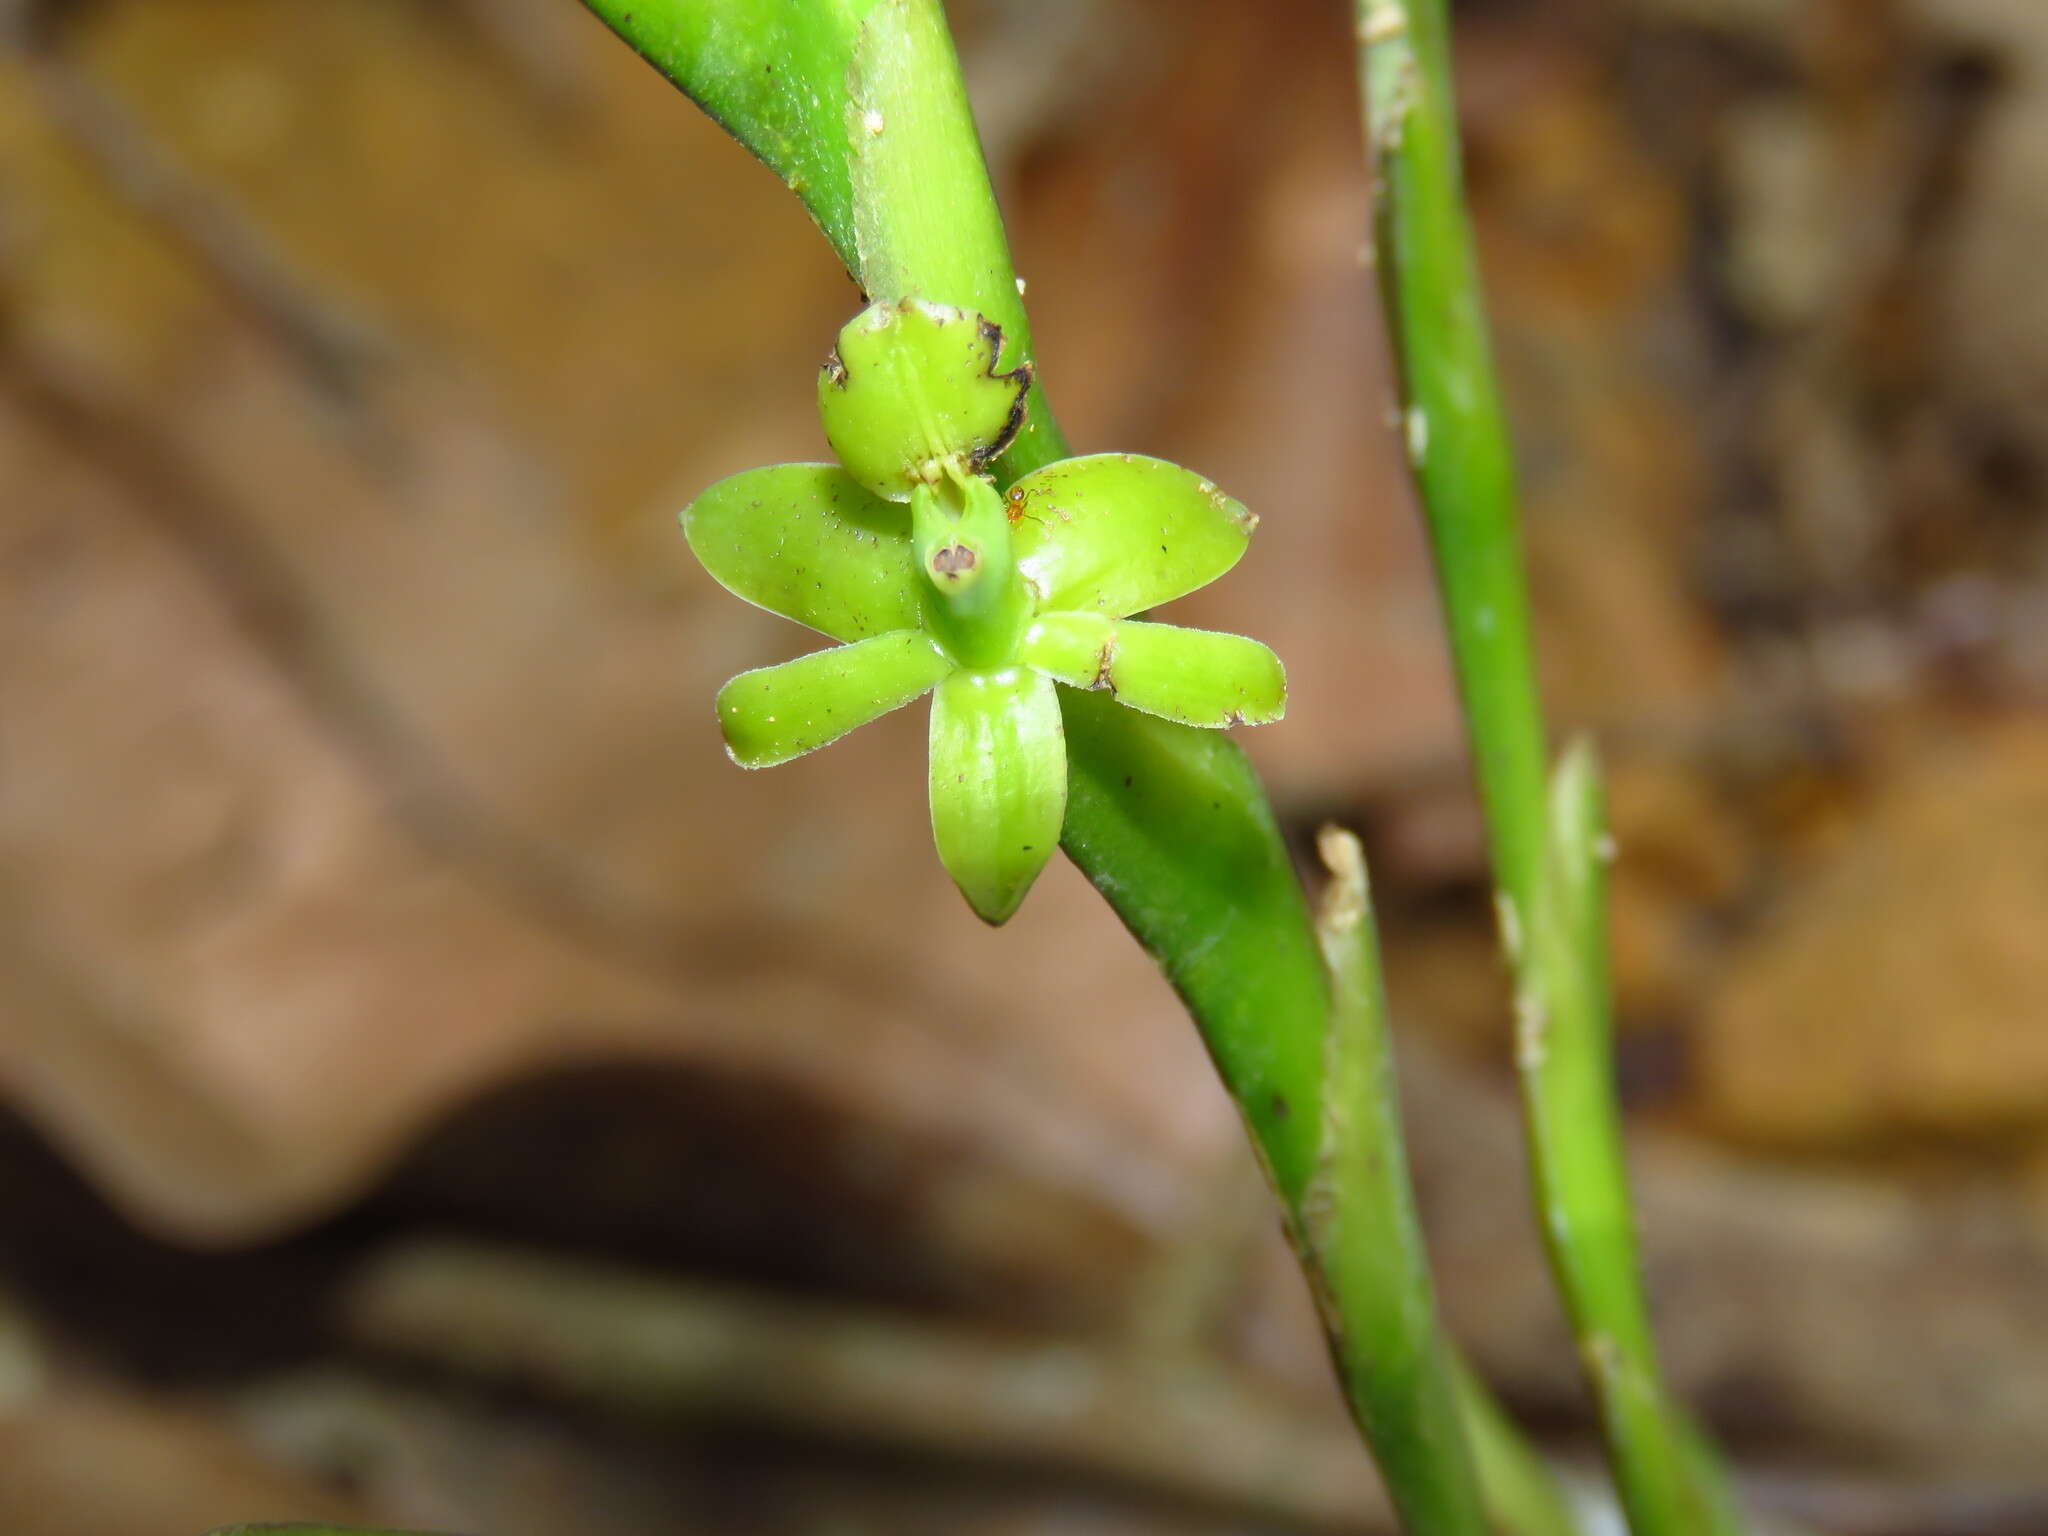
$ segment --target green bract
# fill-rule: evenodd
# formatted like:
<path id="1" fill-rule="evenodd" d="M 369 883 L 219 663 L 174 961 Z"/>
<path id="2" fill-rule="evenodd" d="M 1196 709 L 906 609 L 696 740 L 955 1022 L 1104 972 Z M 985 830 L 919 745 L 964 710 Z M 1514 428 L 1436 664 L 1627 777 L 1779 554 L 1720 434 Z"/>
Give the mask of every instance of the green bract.
<path id="1" fill-rule="evenodd" d="M 820 411 L 828 440 L 844 468 L 872 493 L 894 502 L 908 499 L 916 485 L 936 482 L 950 465 L 976 471 L 1006 447 L 1022 423 L 1030 375 L 1028 364 L 998 375 L 1001 330 L 976 314 L 907 297 L 899 302 L 874 305 L 846 325 L 818 381 Z"/>
<path id="2" fill-rule="evenodd" d="M 1024 476 L 1003 496 L 981 470 L 1014 433 L 1027 373 L 996 374 L 1002 335 L 980 316 L 912 299 L 873 307 L 846 327 L 820 385 L 822 415 L 841 465 L 783 465 L 746 472 L 711 487 L 682 514 L 689 544 L 714 578 L 743 599 L 848 643 L 735 677 L 718 694 L 719 719 L 733 760 L 750 769 L 786 762 L 935 689 L 930 738 L 930 806 L 940 858 L 978 915 L 997 925 L 1013 914 L 1060 840 L 1068 770 L 1056 684 L 1109 691 L 1121 704 L 1186 725 L 1214 728 L 1279 720 L 1285 708 L 1285 671 L 1270 649 L 1249 639 L 1128 618 L 1215 580 L 1241 558 L 1257 519 L 1206 480 L 1165 461 L 1118 453 L 1063 460 Z"/>

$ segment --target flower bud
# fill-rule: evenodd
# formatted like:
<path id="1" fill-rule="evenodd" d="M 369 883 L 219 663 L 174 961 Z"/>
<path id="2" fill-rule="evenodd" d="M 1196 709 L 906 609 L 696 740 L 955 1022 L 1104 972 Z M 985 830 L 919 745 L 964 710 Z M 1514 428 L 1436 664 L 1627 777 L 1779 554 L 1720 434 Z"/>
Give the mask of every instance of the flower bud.
<path id="1" fill-rule="evenodd" d="M 935 484 L 951 470 L 971 474 L 1003 451 L 1021 426 L 1030 376 L 1028 364 L 998 374 L 1002 331 L 980 315 L 915 298 L 873 305 L 845 325 L 818 382 L 819 406 L 825 432 L 841 465 L 870 492 L 894 502 L 908 499 L 914 486 Z"/>

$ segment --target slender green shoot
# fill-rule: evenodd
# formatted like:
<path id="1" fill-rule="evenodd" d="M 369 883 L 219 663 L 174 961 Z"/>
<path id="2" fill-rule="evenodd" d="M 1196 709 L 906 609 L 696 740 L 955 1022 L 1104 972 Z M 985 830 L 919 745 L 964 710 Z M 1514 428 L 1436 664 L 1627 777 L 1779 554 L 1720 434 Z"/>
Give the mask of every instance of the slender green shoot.
<path id="1" fill-rule="evenodd" d="M 1596 760 L 1582 741 L 1565 752 L 1554 775 L 1544 872 L 1516 988 L 1515 1055 L 1525 1087 L 1528 1134 L 1539 1177 L 1548 1248 L 1575 1325 L 1583 1366 L 1592 1384 L 1625 1506 L 1636 1529 L 1661 1533 L 1736 1530 L 1703 1475 L 1713 1464 L 1710 1450 L 1690 1432 L 1658 1378 L 1654 1339 L 1640 1281 L 1640 1261 L 1623 1168 L 1625 1152 L 1613 1079 L 1605 888 L 1607 837 Z"/>
<path id="2" fill-rule="evenodd" d="M 1582 1522 L 1550 1464 L 1531 1446 L 1494 1396 L 1461 1357 L 1453 1357 L 1457 1393 L 1490 1517 L 1503 1536 L 1581 1536 Z M 1582 1523 L 1598 1528 L 1597 1520 Z"/>
<path id="3" fill-rule="evenodd" d="M 1350 1404 L 1372 1446 L 1405 1529 L 1428 1536 L 1487 1536 L 1490 1527 L 1457 1395 L 1451 1349 L 1441 1329 L 1405 1156 L 1379 954 L 1364 858 L 1355 836 L 1326 827 L 1317 845 L 1332 878 L 1318 918 L 1319 937 L 1332 982 L 1332 1013 L 1327 1040 L 1321 1158 L 1298 1222 L 1304 1258 Z"/>
<path id="4" fill-rule="evenodd" d="M 1644 1295 L 1613 1088 L 1598 798 L 1589 754 L 1571 754 L 1561 769 L 1554 808 L 1545 793 L 1546 750 L 1527 611 L 1510 443 L 1492 364 L 1462 189 L 1446 0 L 1356 0 L 1356 24 L 1368 143 L 1377 179 L 1376 264 L 1395 347 L 1405 443 L 1429 525 L 1494 863 L 1502 936 L 1516 980 L 1517 1050 L 1537 1200 L 1551 1260 L 1600 1412 L 1616 1480 L 1635 1536 L 1695 1536 L 1741 1529 L 1700 1476 L 1710 1457 L 1685 1454 L 1683 1422 L 1661 1379 Z"/>

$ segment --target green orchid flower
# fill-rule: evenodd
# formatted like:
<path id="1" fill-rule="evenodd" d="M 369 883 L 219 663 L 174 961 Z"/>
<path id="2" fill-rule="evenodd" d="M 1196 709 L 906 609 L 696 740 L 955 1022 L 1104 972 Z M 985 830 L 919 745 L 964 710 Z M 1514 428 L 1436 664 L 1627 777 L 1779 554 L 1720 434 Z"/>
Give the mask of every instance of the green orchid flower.
<path id="1" fill-rule="evenodd" d="M 999 925 L 1015 912 L 1059 842 L 1067 795 L 1067 762 L 1056 685 L 1110 691 L 1121 704 L 1186 725 L 1213 728 L 1278 720 L 1285 710 L 1285 670 L 1270 649 L 1247 638 L 1130 618 L 1216 580 L 1242 557 L 1257 519 L 1203 478 L 1164 460 L 1112 453 L 1047 464 L 1001 493 L 984 470 L 1019 430 L 1029 370 L 998 371 L 1002 334 L 981 316 L 915 299 L 875 305 L 846 326 L 820 380 L 821 414 L 839 464 L 786 464 L 748 471 L 711 486 L 681 516 L 691 548 L 715 580 L 745 600 L 826 634 L 842 644 L 733 678 L 717 696 L 727 750 L 743 768 L 770 767 L 816 749 L 878 717 L 932 693 L 928 783 L 934 839 L 942 862 L 978 916 Z"/>

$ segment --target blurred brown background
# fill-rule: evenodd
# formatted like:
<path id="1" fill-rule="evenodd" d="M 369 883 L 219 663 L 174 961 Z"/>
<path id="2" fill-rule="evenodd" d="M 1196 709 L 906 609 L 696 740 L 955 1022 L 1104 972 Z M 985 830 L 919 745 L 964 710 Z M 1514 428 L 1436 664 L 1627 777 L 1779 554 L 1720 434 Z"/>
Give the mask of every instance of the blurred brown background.
<path id="1" fill-rule="evenodd" d="M 0 1487 L 9 1536 L 189 1536 L 228 1519 L 329 1516 L 517 1536 L 665 1533 L 1373 1531 L 1386 1528 L 1228 1104 L 1170 996 L 1080 880 L 1060 865 L 1002 934 L 975 923 L 929 853 L 918 710 L 768 775 L 729 766 L 708 703 L 725 676 L 804 648 L 797 631 L 714 590 L 674 534 L 674 509 L 723 473 L 821 452 L 811 371 L 857 297 L 791 198 L 570 0 L 9 0 L 0 7 Z M 1491 0 L 1458 7 L 1471 179 L 1521 450 L 1548 691 L 1560 722 L 1597 731 L 1615 777 L 1618 987 L 1652 1277 L 1674 1371 L 1769 1503 L 1837 1532 L 2048 1532 L 2048 339 L 2048 10 L 2034 0 Z M 952 7 L 1040 333 L 1042 374 L 1077 443 L 1194 463 L 1264 515 L 1251 557 L 1180 616 L 1272 641 L 1296 685 L 1288 722 L 1247 736 L 1291 829 L 1357 824 L 1376 860 L 1424 1194 L 1454 1321 L 1507 1394 L 1562 1456 L 1590 1454 L 1568 1351 L 1524 1212 L 1481 855 L 1421 541 L 1388 435 L 1346 19 L 1335 0 L 977 0 Z"/>

